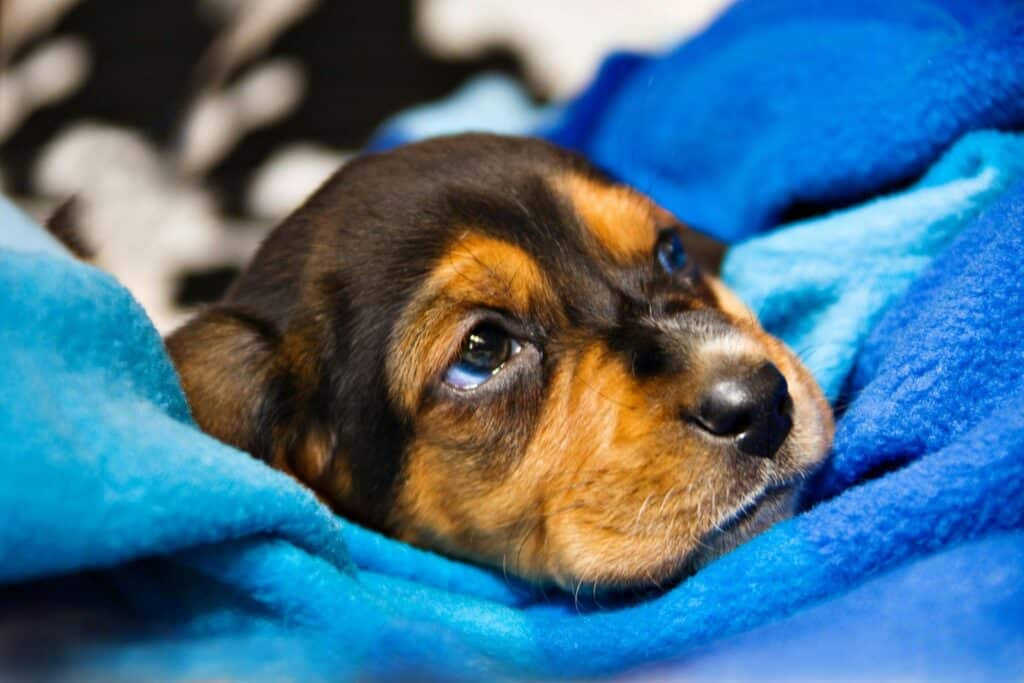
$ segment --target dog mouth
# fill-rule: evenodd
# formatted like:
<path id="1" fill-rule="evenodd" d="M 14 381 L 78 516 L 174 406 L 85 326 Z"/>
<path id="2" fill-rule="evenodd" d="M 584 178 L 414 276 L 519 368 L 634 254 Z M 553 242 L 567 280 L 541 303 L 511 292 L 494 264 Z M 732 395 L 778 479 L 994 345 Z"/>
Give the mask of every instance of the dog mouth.
<path id="1" fill-rule="evenodd" d="M 692 575 L 715 560 L 763 532 L 775 524 L 792 516 L 796 502 L 797 482 L 789 482 L 767 487 L 752 496 L 728 514 L 711 530 L 702 538 L 696 550 L 689 556 L 684 564 L 685 575 Z"/>
<path id="2" fill-rule="evenodd" d="M 766 487 L 753 494 L 725 516 L 716 526 L 702 537 L 696 548 L 671 565 L 675 568 L 665 571 L 657 581 L 651 575 L 631 581 L 618 580 L 612 583 L 569 582 L 567 589 L 575 594 L 578 608 L 578 596 L 583 586 L 587 586 L 583 593 L 601 597 L 603 605 L 613 604 L 618 598 L 628 603 L 660 595 L 685 581 L 711 563 L 779 522 L 792 516 L 799 484 L 795 481 Z"/>

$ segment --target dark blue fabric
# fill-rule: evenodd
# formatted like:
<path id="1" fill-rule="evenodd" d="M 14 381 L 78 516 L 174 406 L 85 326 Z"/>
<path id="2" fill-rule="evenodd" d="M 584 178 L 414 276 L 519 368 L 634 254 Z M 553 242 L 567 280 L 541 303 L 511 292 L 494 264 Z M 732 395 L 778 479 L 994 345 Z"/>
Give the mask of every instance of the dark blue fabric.
<path id="1" fill-rule="evenodd" d="M 757 0 L 738 3 L 703 34 L 665 55 L 643 59 L 632 56 L 613 58 L 547 137 L 580 151 L 612 173 L 645 191 L 683 219 L 732 242 L 776 224 L 782 216 L 858 201 L 919 175 L 955 140 L 971 129 L 1018 127 L 1024 115 L 1024 50 L 1024 8 L 1021 3 L 989 0 L 907 0 L 903 1 Z"/>
<path id="2" fill-rule="evenodd" d="M 1024 609 L 1024 535 L 1019 531 L 960 545 L 908 565 L 852 591 L 841 599 L 830 600 L 788 619 L 727 640 L 691 656 L 685 664 L 658 667 L 650 674 L 696 683 L 728 681 L 788 682 L 851 681 L 897 681 L 901 680 L 1010 682 L 1020 680 L 1022 656 L 1021 615 Z"/>

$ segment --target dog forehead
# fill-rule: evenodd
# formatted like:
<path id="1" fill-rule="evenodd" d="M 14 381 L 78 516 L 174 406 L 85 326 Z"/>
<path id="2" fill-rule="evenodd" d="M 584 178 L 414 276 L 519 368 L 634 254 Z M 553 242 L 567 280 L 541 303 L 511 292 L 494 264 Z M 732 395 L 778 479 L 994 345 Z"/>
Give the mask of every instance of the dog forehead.
<path id="1" fill-rule="evenodd" d="M 397 263 L 403 273 L 411 273 L 417 263 L 426 267 L 467 228 L 520 246 L 549 270 L 563 269 L 569 260 L 601 261 L 619 265 L 634 265 L 650 255 L 659 222 L 658 208 L 641 194 L 606 179 L 583 159 L 540 140 L 482 135 L 461 135 L 422 142 L 356 160 L 338 174 L 311 203 L 326 233 L 322 242 L 352 257 L 348 265 Z"/>
<path id="2" fill-rule="evenodd" d="M 654 247 L 658 225 L 672 223 L 672 217 L 646 197 L 626 186 L 612 183 L 575 171 L 557 173 L 550 182 L 569 202 L 587 234 L 604 256 L 621 265 L 634 265 L 649 258 Z"/>
<path id="3" fill-rule="evenodd" d="M 326 272 L 341 266 L 354 289 L 346 295 L 368 303 L 379 323 L 380 310 L 401 311 L 410 303 L 425 303 L 425 288 L 454 302 L 505 309 L 529 319 L 539 314 L 602 327 L 614 322 L 623 293 L 640 296 L 650 275 L 644 266 L 650 262 L 658 227 L 663 220 L 659 209 L 643 195 L 606 179 L 582 159 L 536 139 L 466 135 L 427 141 L 354 162 L 311 203 L 323 238 L 315 240 L 317 270 Z M 407 315 L 386 325 L 410 322 Z"/>

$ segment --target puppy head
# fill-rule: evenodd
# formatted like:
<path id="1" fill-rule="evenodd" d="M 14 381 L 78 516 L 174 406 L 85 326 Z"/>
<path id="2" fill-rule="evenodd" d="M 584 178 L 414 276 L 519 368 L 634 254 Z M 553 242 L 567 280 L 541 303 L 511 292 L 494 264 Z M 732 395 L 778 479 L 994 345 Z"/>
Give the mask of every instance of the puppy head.
<path id="1" fill-rule="evenodd" d="M 537 140 L 460 135 L 421 143 L 349 163 L 272 234 L 226 298 L 170 337 L 168 343 L 197 420 L 210 433 L 290 472 L 346 516 L 419 545 L 568 587 L 584 583 L 610 587 L 655 584 L 714 557 L 787 514 L 794 485 L 823 458 L 833 429 L 828 407 L 810 375 L 786 347 L 763 331 L 749 312 L 713 275 L 719 255 L 711 242 L 696 235 L 638 193 L 609 181 L 576 157 Z"/>

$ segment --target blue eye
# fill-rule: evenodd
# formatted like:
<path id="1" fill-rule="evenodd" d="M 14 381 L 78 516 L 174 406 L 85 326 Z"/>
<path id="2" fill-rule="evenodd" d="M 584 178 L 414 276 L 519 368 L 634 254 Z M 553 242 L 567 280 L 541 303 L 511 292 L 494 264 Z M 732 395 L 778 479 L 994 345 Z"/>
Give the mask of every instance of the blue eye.
<path id="1" fill-rule="evenodd" d="M 659 263 L 666 272 L 672 274 L 684 268 L 688 262 L 688 257 L 677 231 L 671 228 L 666 228 L 659 233 L 655 247 L 655 254 Z"/>
<path id="2" fill-rule="evenodd" d="M 484 383 L 499 371 L 507 361 L 521 351 L 522 345 L 498 327 L 489 323 L 483 323 L 473 328 L 463 341 L 458 358 L 446 371 L 444 381 L 454 388 L 465 390 L 472 389 Z"/>

